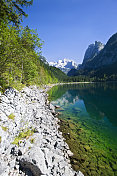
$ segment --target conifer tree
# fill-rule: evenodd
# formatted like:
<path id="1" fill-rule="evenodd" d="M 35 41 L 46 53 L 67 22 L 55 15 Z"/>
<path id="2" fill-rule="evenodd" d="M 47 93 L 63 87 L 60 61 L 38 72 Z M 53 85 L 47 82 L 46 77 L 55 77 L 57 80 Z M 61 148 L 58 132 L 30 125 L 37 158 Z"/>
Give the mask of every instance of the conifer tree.
<path id="1" fill-rule="evenodd" d="M 23 15 L 24 16 L 27 17 L 27 15 L 24 11 L 23 8 L 32 5 L 33 1 L 34 0 L 0 0 L 0 25 L 2 21 L 7 22 L 11 22 L 15 25 L 18 26 L 22 20 Z"/>

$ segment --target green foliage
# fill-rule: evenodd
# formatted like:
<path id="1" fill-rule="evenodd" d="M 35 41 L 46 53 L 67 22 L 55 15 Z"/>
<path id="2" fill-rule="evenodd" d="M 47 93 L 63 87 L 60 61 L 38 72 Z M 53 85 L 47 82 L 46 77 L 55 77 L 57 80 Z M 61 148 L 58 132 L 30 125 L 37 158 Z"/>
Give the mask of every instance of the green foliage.
<path id="1" fill-rule="evenodd" d="M 21 82 L 19 81 L 15 82 L 13 82 L 11 86 L 19 91 L 21 91 L 25 86 L 25 84 L 21 84 Z"/>
<path id="2" fill-rule="evenodd" d="M 35 140 L 36 139 L 32 138 L 30 140 L 31 144 L 33 144 Z"/>
<path id="3" fill-rule="evenodd" d="M 22 17 L 24 16 L 27 17 L 27 14 L 23 11 L 23 7 L 26 7 L 32 4 L 33 2 L 33 0 L 1 0 L 0 3 L 0 25 L 2 21 L 3 22 L 11 22 L 16 25 L 20 25 L 18 24 L 22 21 Z"/>
<path id="4" fill-rule="evenodd" d="M 12 113 L 7 117 L 10 119 L 14 120 L 15 119 L 15 115 Z"/>
<path id="5" fill-rule="evenodd" d="M 7 131 L 9 129 L 7 127 L 1 126 L 2 128 L 2 130 Z"/>
<path id="6" fill-rule="evenodd" d="M 33 135 L 34 131 L 32 128 L 32 130 L 30 129 L 26 130 L 26 128 L 24 131 L 20 132 L 18 136 L 16 137 L 12 143 L 13 144 L 14 144 L 18 145 L 20 140 L 24 139 L 28 139 L 29 137 Z"/>
<path id="7" fill-rule="evenodd" d="M 81 80 L 83 81 L 85 79 L 74 77 L 69 77 L 59 69 L 54 67 L 50 67 L 46 61 L 46 58 L 41 55 L 41 50 L 43 42 L 38 36 L 38 35 L 35 30 L 31 30 L 27 25 L 25 28 L 21 27 L 21 26 L 17 28 L 17 26 L 20 22 L 22 18 L 22 15 L 26 16 L 25 12 L 21 9 L 26 6 L 31 5 L 32 1 L 33 0 L 1 0 L 0 3 L 0 38 L 0 84 L 3 93 L 8 86 L 13 87 L 19 90 L 21 90 L 25 85 L 29 86 L 34 84 L 38 85 L 49 84 L 60 82 L 75 82 Z M 16 26 L 8 25 L 9 22 L 13 22 Z"/>
<path id="8" fill-rule="evenodd" d="M 113 63 L 115 64 L 112 64 L 105 66 L 95 69 L 87 69 L 75 70 L 71 70 L 69 74 L 70 77 L 74 82 L 76 78 L 77 81 L 85 81 L 100 82 L 115 81 L 117 81 L 117 62 Z"/>
<path id="9" fill-rule="evenodd" d="M 2 140 L 2 139 L 1 135 L 0 138 L 0 144 Z"/>
<path id="10" fill-rule="evenodd" d="M 63 82 L 67 80 L 67 75 L 64 73 L 59 69 L 55 67 L 50 66 L 50 70 L 53 75 L 60 81 L 58 82 Z"/>
<path id="11" fill-rule="evenodd" d="M 46 61 L 44 57 L 40 55 L 40 50 L 42 46 L 43 42 L 38 37 L 37 32 L 28 28 L 28 27 L 16 29 L 18 28 L 10 26 L 5 25 L 7 24 L 2 23 L 0 27 L 1 31 L 0 44 L 1 42 L 0 49 L 0 85 L 2 86 L 3 90 L 7 87 L 10 86 L 20 90 L 23 86 L 35 84 L 40 85 L 51 83 L 56 83 L 59 79 L 60 81 L 60 76 L 58 77 L 57 78 L 57 73 L 54 75 L 55 72 L 58 72 L 58 75 L 62 75 L 61 76 L 62 77 L 64 73 L 58 69 L 57 71 L 56 68 L 50 68 Z"/>

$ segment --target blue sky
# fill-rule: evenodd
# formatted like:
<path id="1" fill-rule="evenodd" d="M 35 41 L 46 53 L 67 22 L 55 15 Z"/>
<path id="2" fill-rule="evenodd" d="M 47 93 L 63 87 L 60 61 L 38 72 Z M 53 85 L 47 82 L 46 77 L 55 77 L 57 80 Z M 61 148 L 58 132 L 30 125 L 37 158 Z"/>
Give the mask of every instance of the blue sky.
<path id="1" fill-rule="evenodd" d="M 47 61 L 56 61 L 60 59 L 66 58 L 71 59 L 77 62 L 77 63 L 81 63 L 83 59 L 84 54 L 89 44 L 93 43 L 97 40 L 105 44 L 111 35 L 117 32 L 117 0 L 34 0 L 34 4 L 26 9 L 28 17 L 23 20 L 23 26 L 29 25 L 28 26 L 33 29 L 37 29 L 37 33 L 38 33 L 40 38 L 45 42 L 42 49 L 42 55 L 46 57 Z"/>

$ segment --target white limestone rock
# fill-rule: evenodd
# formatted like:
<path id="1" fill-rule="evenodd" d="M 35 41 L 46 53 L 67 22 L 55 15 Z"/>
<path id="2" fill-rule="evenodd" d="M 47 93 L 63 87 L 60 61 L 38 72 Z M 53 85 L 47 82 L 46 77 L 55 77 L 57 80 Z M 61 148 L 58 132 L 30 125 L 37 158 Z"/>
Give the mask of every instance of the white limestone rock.
<path id="1" fill-rule="evenodd" d="M 65 143 L 61 132 L 58 131 L 59 126 L 58 124 L 58 119 L 53 116 L 53 114 L 55 111 L 55 107 L 51 104 L 47 103 L 47 95 L 42 89 L 41 91 L 35 86 L 29 88 L 27 87 L 22 90 L 21 93 L 11 88 L 5 91 L 5 95 L 2 95 L 0 106 L 0 134 L 1 138 L 0 149 L 0 176 L 23 176 L 30 175 L 38 176 L 42 174 L 49 176 L 71 176 L 80 175 L 77 173 L 71 168 L 69 157 L 71 153 L 67 144 Z M 8 117 L 12 113 L 15 115 L 14 119 L 9 119 Z M 27 135 L 27 138 L 24 134 L 29 130 L 34 132 Z M 5 126 L 7 128 L 1 128 Z"/>

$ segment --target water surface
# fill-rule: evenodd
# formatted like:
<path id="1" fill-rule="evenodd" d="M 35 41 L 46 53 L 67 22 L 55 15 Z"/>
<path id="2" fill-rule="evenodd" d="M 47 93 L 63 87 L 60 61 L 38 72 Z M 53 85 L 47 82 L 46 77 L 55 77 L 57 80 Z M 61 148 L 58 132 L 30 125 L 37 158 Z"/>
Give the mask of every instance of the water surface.
<path id="1" fill-rule="evenodd" d="M 117 175 L 117 83 L 94 83 L 90 84 L 84 84 L 70 85 L 56 86 L 51 89 L 49 93 L 51 101 L 55 105 L 59 105 L 61 108 L 57 110 L 60 112 L 59 118 L 64 120 L 63 131 L 64 136 L 74 154 L 74 156 L 71 161 L 75 170 L 80 170 L 86 175 L 98 175 L 112 176 Z M 70 132 L 70 136 L 68 137 L 66 132 Z"/>

